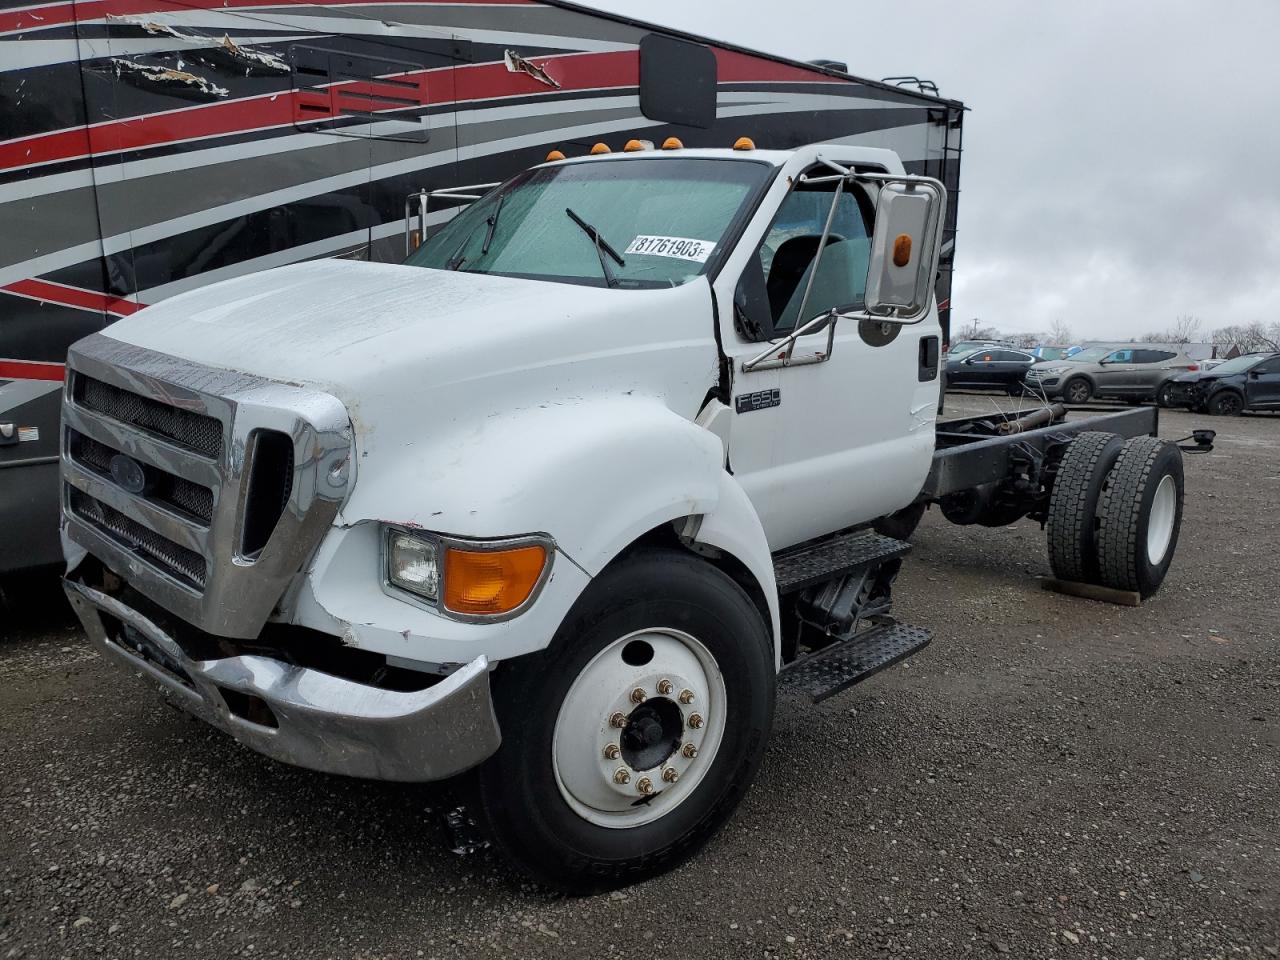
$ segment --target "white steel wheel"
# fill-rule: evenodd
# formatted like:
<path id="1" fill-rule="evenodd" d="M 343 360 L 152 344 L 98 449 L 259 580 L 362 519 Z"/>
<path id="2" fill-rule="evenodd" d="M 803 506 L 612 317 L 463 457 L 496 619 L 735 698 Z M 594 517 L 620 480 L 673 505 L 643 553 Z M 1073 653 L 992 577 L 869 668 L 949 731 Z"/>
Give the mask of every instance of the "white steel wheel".
<path id="1" fill-rule="evenodd" d="M 583 669 L 569 688 L 557 716 L 552 745 L 552 762 L 556 783 L 564 800 L 582 819 L 601 827 L 623 829 L 646 825 L 667 815 L 695 791 L 714 761 L 725 731 L 727 701 L 724 677 L 713 656 L 697 638 L 676 628 L 656 627 L 630 632 L 604 647 Z"/>
<path id="2" fill-rule="evenodd" d="M 1159 482 L 1152 502 L 1147 529 L 1147 549 L 1148 561 L 1154 565 L 1160 564 L 1164 558 L 1172 538 L 1177 510 L 1177 488 L 1173 476 L 1165 474 Z"/>

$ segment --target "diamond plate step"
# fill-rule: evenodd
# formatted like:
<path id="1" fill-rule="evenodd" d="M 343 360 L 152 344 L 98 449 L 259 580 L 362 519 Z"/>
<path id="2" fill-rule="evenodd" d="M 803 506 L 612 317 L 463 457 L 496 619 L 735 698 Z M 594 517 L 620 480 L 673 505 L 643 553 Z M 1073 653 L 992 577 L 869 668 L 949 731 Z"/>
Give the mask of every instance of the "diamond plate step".
<path id="1" fill-rule="evenodd" d="M 905 624 L 891 623 L 875 627 L 802 658 L 784 668 L 778 675 L 779 688 L 808 694 L 814 703 L 824 700 L 907 658 L 927 646 L 933 637 L 926 629 Z"/>
<path id="2" fill-rule="evenodd" d="M 871 530 L 863 530 L 775 556 L 774 564 L 778 593 L 784 594 L 798 591 L 870 564 L 883 562 L 901 556 L 910 549 L 910 544 L 881 535 Z"/>

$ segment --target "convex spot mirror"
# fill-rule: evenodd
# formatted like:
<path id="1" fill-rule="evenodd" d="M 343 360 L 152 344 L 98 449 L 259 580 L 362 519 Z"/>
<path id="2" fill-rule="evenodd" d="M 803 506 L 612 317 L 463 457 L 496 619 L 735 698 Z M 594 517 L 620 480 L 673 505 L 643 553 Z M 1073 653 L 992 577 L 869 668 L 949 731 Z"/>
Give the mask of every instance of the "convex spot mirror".
<path id="1" fill-rule="evenodd" d="M 939 255 L 946 200 L 945 187 L 935 179 L 919 177 L 872 177 L 864 179 L 880 182 L 865 295 L 865 312 L 882 320 L 900 323 L 914 323 L 923 319 L 930 306 Z"/>

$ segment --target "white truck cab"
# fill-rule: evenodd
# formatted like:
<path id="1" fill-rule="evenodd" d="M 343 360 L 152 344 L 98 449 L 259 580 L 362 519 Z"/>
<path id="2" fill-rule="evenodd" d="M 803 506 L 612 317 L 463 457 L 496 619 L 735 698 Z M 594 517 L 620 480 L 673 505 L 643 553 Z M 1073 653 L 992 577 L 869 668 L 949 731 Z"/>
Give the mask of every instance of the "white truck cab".
<path id="1" fill-rule="evenodd" d="M 937 180 L 907 176 L 893 152 L 830 144 L 774 153 L 741 143 L 733 150 L 652 149 L 547 162 L 491 189 L 396 266 L 322 260 L 219 283 L 142 310 L 72 348 L 64 401 L 63 524 L 68 593 L 92 638 L 179 703 L 261 753 L 318 770 L 413 782 L 465 774 L 476 818 L 499 847 L 544 882 L 577 889 L 629 882 L 685 859 L 728 818 L 763 757 L 779 675 L 834 692 L 923 647 L 929 636 L 883 619 L 903 544 L 870 531 L 872 522 L 922 501 L 935 467 L 941 333 L 931 293 L 946 195 Z"/>

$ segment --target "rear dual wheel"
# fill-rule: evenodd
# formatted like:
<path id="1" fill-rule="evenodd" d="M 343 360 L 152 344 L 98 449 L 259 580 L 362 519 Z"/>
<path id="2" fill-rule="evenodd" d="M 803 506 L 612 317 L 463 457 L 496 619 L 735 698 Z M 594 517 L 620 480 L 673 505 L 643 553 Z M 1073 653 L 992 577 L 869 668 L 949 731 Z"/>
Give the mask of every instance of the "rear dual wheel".
<path id="1" fill-rule="evenodd" d="M 763 756 L 774 712 L 775 682 L 773 643 L 759 610 L 739 585 L 720 570 L 694 556 L 675 550 L 644 550 L 617 562 L 591 583 L 546 651 L 505 665 L 493 676 L 495 703 L 504 740 L 498 752 L 470 776 L 473 798 L 480 827 L 506 856 L 540 882 L 562 890 L 582 892 L 629 884 L 672 868 L 692 855 L 727 821 L 751 783 Z"/>
<path id="2" fill-rule="evenodd" d="M 1181 452 L 1176 446 L 1153 437 L 1136 437 L 1126 443 L 1108 478 L 1098 513 L 1097 551 L 1102 583 L 1112 588 L 1137 592 L 1144 598 L 1156 592 L 1166 576 L 1176 550 L 1183 510 L 1184 478 Z"/>

